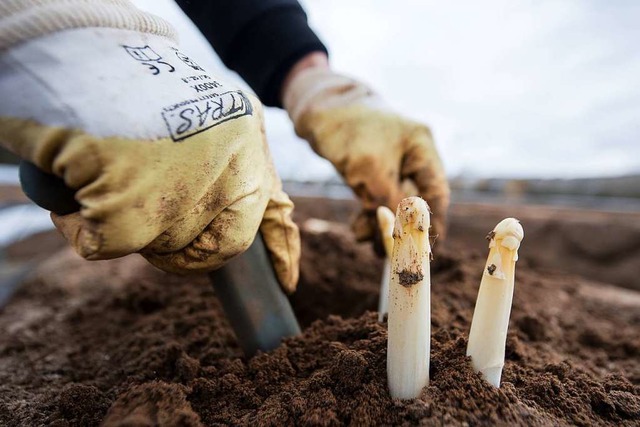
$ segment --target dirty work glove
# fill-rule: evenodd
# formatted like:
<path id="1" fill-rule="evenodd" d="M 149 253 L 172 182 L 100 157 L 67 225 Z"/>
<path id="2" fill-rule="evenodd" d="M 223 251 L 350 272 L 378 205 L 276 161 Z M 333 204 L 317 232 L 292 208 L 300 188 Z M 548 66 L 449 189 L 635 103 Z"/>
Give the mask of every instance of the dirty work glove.
<path id="1" fill-rule="evenodd" d="M 357 81 L 334 73 L 327 69 L 308 68 L 294 77 L 283 95 L 283 103 L 293 122 L 298 135 L 307 140 L 319 155 L 330 160 L 361 201 L 363 209 L 352 224 L 358 241 L 374 238 L 376 207 L 386 205 L 394 211 L 401 199 L 413 192 L 423 197 L 428 203 L 433 214 L 431 236 L 438 235 L 442 238 L 446 230 L 446 214 L 449 203 L 449 186 L 429 129 L 425 126 L 407 119 L 388 109 L 384 104 L 368 87 Z"/>
<path id="2" fill-rule="evenodd" d="M 47 172 L 62 178 L 75 191 L 81 211 L 61 216 L 52 213 L 52 219 L 79 254 L 90 260 L 107 259 L 139 252 L 153 264 L 168 272 L 202 272 L 216 269 L 249 246 L 260 228 L 283 289 L 293 291 L 297 282 L 300 245 L 298 230 L 290 218 L 293 206 L 275 172 L 265 138 L 261 103 L 253 96 L 224 83 L 177 49 L 172 28 L 161 19 L 137 10 L 126 1 L 13 1 L 0 4 L 0 144 Z"/>

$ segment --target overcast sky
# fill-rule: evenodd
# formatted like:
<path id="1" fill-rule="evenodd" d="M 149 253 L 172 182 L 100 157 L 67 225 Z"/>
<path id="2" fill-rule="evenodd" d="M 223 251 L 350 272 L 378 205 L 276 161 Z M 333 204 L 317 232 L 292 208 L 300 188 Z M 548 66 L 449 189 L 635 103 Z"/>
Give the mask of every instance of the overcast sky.
<path id="1" fill-rule="evenodd" d="M 521 1 L 499 0 L 445 2 L 417 0 L 308 0 L 301 2 L 307 10 L 311 25 L 329 47 L 334 68 L 367 81 L 396 109 L 431 126 L 450 177 L 463 173 L 478 176 L 558 177 L 606 176 L 640 172 L 640 0 Z M 302 141 L 297 140 L 285 114 L 275 110 L 268 113 L 267 126 L 276 164 L 284 178 L 321 179 L 332 175 L 332 168 L 313 154 Z M 166 18 L 178 28 L 184 49 L 210 68 L 221 66 L 211 49 L 171 0 L 134 0 L 139 6 Z"/>

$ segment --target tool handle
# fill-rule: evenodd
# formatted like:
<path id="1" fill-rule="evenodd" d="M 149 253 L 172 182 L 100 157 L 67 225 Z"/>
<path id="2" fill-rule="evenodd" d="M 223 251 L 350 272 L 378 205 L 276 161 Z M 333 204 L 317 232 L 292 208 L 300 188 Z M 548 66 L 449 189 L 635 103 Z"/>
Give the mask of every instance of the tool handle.
<path id="1" fill-rule="evenodd" d="M 283 338 L 300 334 L 300 328 L 289 301 L 278 283 L 260 233 L 258 233 L 253 243 L 243 254 L 232 259 L 222 268 L 209 273 L 212 283 L 245 355 L 251 358 L 258 350 L 266 352 L 278 347 Z"/>
<path id="2" fill-rule="evenodd" d="M 39 206 L 45 209 L 60 215 L 64 215 L 79 211 L 81 206 L 74 198 L 75 190 L 67 187 L 63 179 L 51 174 L 45 173 L 36 166 L 28 161 L 22 160 L 19 167 L 19 176 L 23 192 L 35 203 Z"/>

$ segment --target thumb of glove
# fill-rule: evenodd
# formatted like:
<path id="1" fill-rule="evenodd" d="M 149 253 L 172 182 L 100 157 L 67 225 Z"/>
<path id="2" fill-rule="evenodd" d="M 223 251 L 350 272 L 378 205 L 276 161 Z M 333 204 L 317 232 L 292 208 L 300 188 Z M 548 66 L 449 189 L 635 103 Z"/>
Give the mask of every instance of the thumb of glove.
<path id="1" fill-rule="evenodd" d="M 297 226 L 293 221 L 291 216 L 294 205 L 285 192 L 279 186 L 273 191 L 267 206 L 260 228 L 266 247 L 270 254 L 276 275 L 284 291 L 290 294 L 295 291 L 299 276 L 299 265 L 301 248 L 299 230 Z"/>
<path id="2" fill-rule="evenodd" d="M 92 230 L 88 222 L 77 212 L 65 215 L 59 215 L 52 212 L 50 216 L 57 229 L 62 233 L 64 237 L 71 245 L 78 254 L 87 259 L 95 259 L 91 256 L 97 252 L 101 245 L 99 234 Z"/>

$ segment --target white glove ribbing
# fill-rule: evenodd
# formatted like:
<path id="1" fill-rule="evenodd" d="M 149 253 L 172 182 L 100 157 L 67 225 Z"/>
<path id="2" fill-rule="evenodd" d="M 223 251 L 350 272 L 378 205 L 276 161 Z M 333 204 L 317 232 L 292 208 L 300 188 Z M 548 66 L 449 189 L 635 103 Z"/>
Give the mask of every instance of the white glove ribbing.
<path id="1" fill-rule="evenodd" d="M 144 12 L 138 9 L 128 0 L 1 0 L 0 5 L 0 52 L 16 44 L 58 31 L 75 28 L 96 27 L 125 29 L 167 37 L 176 41 L 177 35 L 172 26 L 164 20 L 152 14 Z"/>

